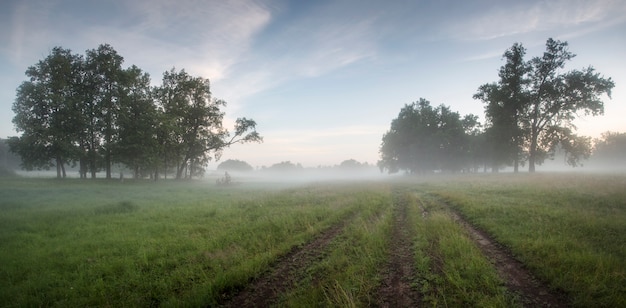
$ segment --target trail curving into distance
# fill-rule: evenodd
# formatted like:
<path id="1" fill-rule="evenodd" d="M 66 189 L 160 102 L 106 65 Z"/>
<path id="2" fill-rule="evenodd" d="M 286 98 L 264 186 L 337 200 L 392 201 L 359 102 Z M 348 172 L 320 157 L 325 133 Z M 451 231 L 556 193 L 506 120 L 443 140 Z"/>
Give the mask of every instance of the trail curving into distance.
<path id="1" fill-rule="evenodd" d="M 238 293 L 231 297 L 223 300 L 220 307 L 268 307 L 275 303 L 283 293 L 293 287 L 302 276 L 303 271 L 316 261 L 322 258 L 324 252 L 331 241 L 339 235 L 347 224 L 355 215 L 351 215 L 321 233 L 311 241 L 303 245 L 295 247 L 289 252 L 278 260 L 267 273 L 251 282 Z"/>
<path id="2" fill-rule="evenodd" d="M 467 231 L 471 239 L 476 245 L 495 267 L 499 275 L 505 282 L 506 287 L 512 292 L 520 296 L 521 303 L 526 307 L 569 307 L 567 297 L 563 294 L 552 291 L 548 285 L 538 279 L 527 269 L 523 263 L 514 258 L 508 250 L 497 242 L 485 232 L 475 227 L 470 223 L 458 212 L 444 202 L 450 213 L 451 217 Z"/>

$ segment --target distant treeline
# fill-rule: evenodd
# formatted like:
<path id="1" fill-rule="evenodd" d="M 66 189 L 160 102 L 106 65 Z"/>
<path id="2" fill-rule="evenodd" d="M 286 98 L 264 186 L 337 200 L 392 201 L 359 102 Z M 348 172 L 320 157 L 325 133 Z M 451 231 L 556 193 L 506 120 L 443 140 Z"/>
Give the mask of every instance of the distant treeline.
<path id="1" fill-rule="evenodd" d="M 209 160 L 219 157 L 223 149 L 235 143 L 252 142 L 261 142 L 262 138 L 256 131 L 256 121 L 244 118 L 237 118 L 233 133 L 223 127 L 225 101 L 213 98 L 208 79 L 190 76 L 185 70 L 164 72 L 161 85 L 156 87 L 150 86 L 150 76 L 135 65 L 126 68 L 122 68 L 123 58 L 110 45 L 104 44 L 95 49 L 87 50 L 85 55 L 74 54 L 68 49 L 55 47 L 46 58 L 27 69 L 26 74 L 28 79 L 19 86 L 13 108 L 15 115 L 13 122 L 21 136 L 8 139 L 11 149 L 21 157 L 22 167 L 27 170 L 56 168 L 58 178 L 66 177 L 66 166 L 78 166 L 81 178 L 95 178 L 97 172 L 104 170 L 107 178 L 111 178 L 113 164 L 122 164 L 132 171 L 135 177 L 167 177 L 167 173 L 174 173 L 177 179 L 199 175 L 204 172 L 204 167 Z"/>
<path id="2" fill-rule="evenodd" d="M 356 171 L 371 168 L 376 166 L 371 165 L 366 162 L 362 163 L 357 161 L 354 159 L 343 160 L 339 165 L 331 166 L 319 166 L 313 169 L 326 170 L 333 170 Z M 244 161 L 233 159 L 229 159 L 217 165 L 217 170 L 224 171 L 249 172 L 255 169 L 248 163 Z M 306 169 L 299 163 L 293 163 L 290 161 L 285 161 L 273 164 L 269 167 L 265 166 L 260 167 L 259 170 L 262 171 L 291 172 Z"/>

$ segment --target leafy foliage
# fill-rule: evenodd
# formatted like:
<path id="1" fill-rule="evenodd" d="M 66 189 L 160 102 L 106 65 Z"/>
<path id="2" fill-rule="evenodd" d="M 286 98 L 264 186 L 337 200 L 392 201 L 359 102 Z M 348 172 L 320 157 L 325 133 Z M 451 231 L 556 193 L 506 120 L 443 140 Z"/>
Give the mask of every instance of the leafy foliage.
<path id="1" fill-rule="evenodd" d="M 249 171 L 253 170 L 253 167 L 245 161 L 229 159 L 221 163 L 217 166 L 217 170 L 234 171 L 238 171 L 242 172 Z"/>
<path id="2" fill-rule="evenodd" d="M 47 57 L 27 69 L 26 74 L 30 79 L 22 83 L 17 90 L 17 96 L 12 108 L 16 115 L 13 120 L 16 130 L 23 135 L 19 138 L 12 138 L 9 142 L 11 149 L 22 157 L 23 167 L 27 170 L 56 168 L 58 177 L 65 176 L 64 165 L 75 157 L 76 150 L 74 140 L 76 129 L 80 122 L 77 110 L 72 107 L 79 97 L 80 68 L 82 64 L 82 57 L 72 54 L 70 50 L 55 47 Z"/>
<path id="3" fill-rule="evenodd" d="M 592 67 L 561 73 L 567 62 L 576 56 L 569 51 L 567 42 L 548 39 L 546 43 L 546 50 L 541 57 L 535 57 L 528 61 L 524 61 L 525 49 L 518 42 L 503 54 L 507 62 L 500 70 L 500 82 L 482 85 L 474 97 L 486 103 L 486 115 L 489 125 L 487 129 L 495 154 L 493 158 L 494 166 L 515 161 L 527 158 L 530 172 L 535 172 L 535 164 L 540 164 L 547 158 L 553 156 L 557 149 L 565 150 L 567 161 L 572 166 L 580 165 L 581 160 L 589 157 L 591 146 L 589 138 L 577 136 L 573 122 L 580 112 L 586 115 L 601 115 L 604 111 L 604 105 L 601 97 L 606 94 L 610 97 L 614 82 L 609 78 L 604 78 Z"/>
<path id="4" fill-rule="evenodd" d="M 602 136 L 594 141 L 594 150 L 592 155 L 592 159 L 596 165 L 609 168 L 616 169 L 626 168 L 626 133 L 612 132 L 604 132 Z"/>
<path id="5" fill-rule="evenodd" d="M 492 170 L 497 171 L 501 165 L 513 162 L 516 173 L 518 169 L 519 163 L 522 158 L 522 149 L 525 133 L 521 126 L 525 102 L 528 98 L 524 88 L 528 85 L 529 81 L 525 75 L 530 71 L 530 66 L 523 59 L 526 51 L 521 44 L 516 43 L 504 53 L 503 57 L 507 62 L 499 71 L 500 82 L 482 85 L 474 96 L 475 99 L 479 99 L 486 103 L 485 110 L 485 115 L 488 125 L 485 132 L 490 141 L 488 145 L 492 163 Z"/>
<path id="6" fill-rule="evenodd" d="M 256 130 L 256 121 L 245 118 L 237 118 L 232 136 L 222 124 L 225 113 L 220 109 L 227 103 L 211 96 L 209 79 L 191 76 L 183 70 L 179 71 L 171 70 L 164 73 L 162 86 L 152 89 L 150 85 L 150 76 L 134 65 L 127 69 L 122 68 L 123 58 L 107 43 L 95 49 L 86 51 L 86 57 L 72 54 L 70 50 L 55 47 L 49 56 L 28 69 L 26 74 L 30 79 L 19 87 L 13 109 L 16 115 L 13 120 L 17 131 L 23 134 L 10 140 L 11 149 L 22 157 L 23 165 L 27 170 L 57 167 L 57 177 L 65 177 L 65 164 L 79 162 L 81 178 L 86 178 L 89 170 L 93 179 L 103 166 L 107 177 L 111 179 L 111 167 L 113 163 L 122 163 L 132 170 L 136 177 L 150 175 L 158 178 L 161 169 L 166 176 L 169 168 L 174 165 L 177 179 L 202 174 L 204 165 L 213 158 L 219 158 L 223 149 L 235 143 L 262 142 L 262 138 Z"/>
<path id="7" fill-rule="evenodd" d="M 469 115 L 462 119 L 458 113 L 450 110 L 447 106 L 443 105 L 433 108 L 427 100 L 422 98 L 417 102 L 406 105 L 401 110 L 397 118 L 392 121 L 390 130 L 383 137 L 382 144 L 380 149 L 381 159 L 378 163 L 380 169 L 393 173 L 403 170 L 412 173 L 421 173 L 432 172 L 436 170 L 451 171 L 459 171 L 470 165 L 470 136 L 478 125 L 477 117 Z"/>

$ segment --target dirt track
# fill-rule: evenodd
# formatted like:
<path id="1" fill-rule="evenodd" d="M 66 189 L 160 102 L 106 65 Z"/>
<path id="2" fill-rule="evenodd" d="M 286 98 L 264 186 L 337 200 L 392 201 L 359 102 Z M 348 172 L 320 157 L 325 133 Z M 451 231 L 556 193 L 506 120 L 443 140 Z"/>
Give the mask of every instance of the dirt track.
<path id="1" fill-rule="evenodd" d="M 319 235 L 307 244 L 293 248 L 289 253 L 279 259 L 269 272 L 253 281 L 237 294 L 230 298 L 224 300 L 221 306 L 226 307 L 267 307 L 276 302 L 280 295 L 291 288 L 296 282 L 301 273 L 310 265 L 323 256 L 324 251 L 328 245 L 335 237 L 341 233 L 350 218 L 348 218 L 326 230 Z"/>
<path id="2" fill-rule="evenodd" d="M 266 307 L 276 303 L 281 295 L 291 289 L 309 266 L 322 258 L 330 242 L 339 235 L 351 219 L 347 218 L 324 231 L 307 244 L 293 248 L 289 253 L 279 259 L 271 269 L 260 277 L 252 281 L 238 293 L 225 297 L 221 302 L 222 307 Z M 408 208 L 408 201 L 405 196 L 394 195 L 393 206 L 393 224 L 387 263 L 381 270 L 381 284 L 376 293 L 375 307 L 409 307 L 424 306 L 414 283 L 417 276 L 415 265 L 414 246 L 412 242 L 412 235 L 415 231 L 411 223 Z M 551 291 L 547 285 L 534 277 L 530 271 L 505 248 L 492 239 L 489 235 L 473 226 L 456 211 L 444 203 L 453 219 L 465 229 L 470 238 L 494 266 L 510 292 L 517 295 L 524 307 L 569 307 L 567 298 L 562 294 Z M 421 205 L 422 216 L 426 217 L 428 213 Z"/>
<path id="3" fill-rule="evenodd" d="M 394 199 L 394 207 L 393 218 L 394 222 L 390 247 L 390 253 L 387 265 L 381 274 L 382 276 L 382 283 L 378 291 L 377 305 L 381 307 L 413 307 L 418 306 L 419 300 L 418 292 L 412 286 L 412 280 L 416 277 L 415 272 L 414 248 L 413 248 L 411 235 L 413 231 L 408 215 L 407 200 L 396 196 Z"/>
<path id="4" fill-rule="evenodd" d="M 514 258 L 510 252 L 495 241 L 489 235 L 473 226 L 456 211 L 450 209 L 452 218 L 464 228 L 469 234 L 471 238 L 477 246 L 496 268 L 500 276 L 505 282 L 507 288 L 512 292 L 520 297 L 522 304 L 526 307 L 569 307 L 567 298 L 562 294 L 551 291 L 547 285 L 539 280 L 525 267 L 523 263 Z"/>

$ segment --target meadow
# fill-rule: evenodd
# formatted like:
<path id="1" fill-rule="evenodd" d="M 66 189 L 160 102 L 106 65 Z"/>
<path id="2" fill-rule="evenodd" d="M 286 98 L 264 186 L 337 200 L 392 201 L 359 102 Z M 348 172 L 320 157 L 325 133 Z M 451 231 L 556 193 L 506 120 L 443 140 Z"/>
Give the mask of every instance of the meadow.
<path id="1" fill-rule="evenodd" d="M 509 288 L 506 279 L 472 239 L 467 229 L 452 218 L 454 212 L 491 236 L 545 286 L 545 291 L 561 295 L 565 306 L 626 306 L 626 176 L 577 174 L 503 174 L 462 176 L 398 177 L 384 181 L 322 182 L 294 185 L 253 181 L 227 187 L 218 187 L 211 181 L 93 181 L 20 178 L 0 179 L 0 307 L 44 306 L 48 307 L 93 306 L 135 307 L 140 306 L 229 306 L 257 282 L 277 271 L 281 265 L 287 265 L 290 278 L 268 296 L 272 305 L 297 307 L 308 306 L 331 306 L 354 307 L 384 305 L 384 286 L 394 264 L 390 261 L 398 246 L 398 232 L 403 232 L 409 240 L 411 276 L 402 279 L 411 289 L 421 306 L 481 306 L 504 307 L 528 305 L 528 294 L 519 294 Z M 307 256 L 295 255 L 316 240 L 320 244 Z"/>

